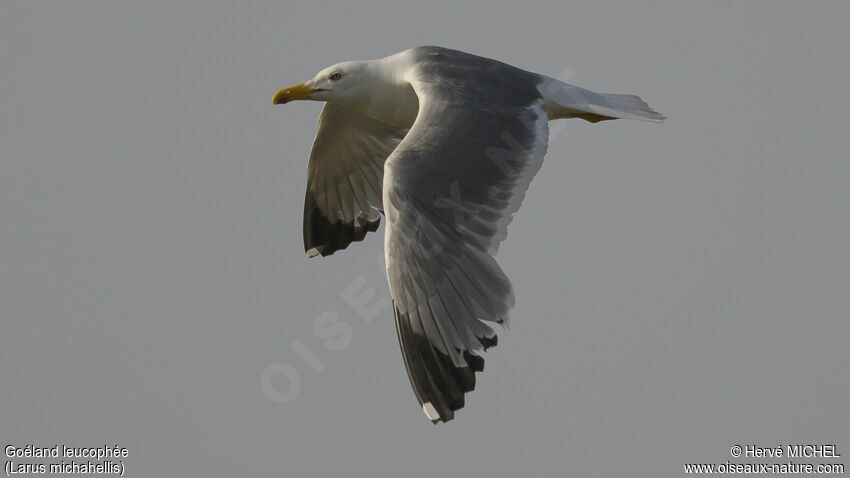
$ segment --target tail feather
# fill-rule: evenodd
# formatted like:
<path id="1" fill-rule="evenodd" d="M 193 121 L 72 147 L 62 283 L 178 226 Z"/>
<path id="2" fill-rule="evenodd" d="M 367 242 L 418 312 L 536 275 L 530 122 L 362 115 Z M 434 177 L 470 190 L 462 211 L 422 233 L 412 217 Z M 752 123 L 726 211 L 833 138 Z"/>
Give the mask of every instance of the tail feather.
<path id="1" fill-rule="evenodd" d="M 666 118 L 651 108 L 646 102 L 636 95 L 622 94 L 599 94 L 605 101 L 600 104 L 589 104 L 588 106 L 593 113 L 603 116 L 611 117 L 613 119 L 619 118 L 640 120 L 656 122 L 661 122 Z"/>
<path id="2" fill-rule="evenodd" d="M 544 107 L 550 119 L 569 118 L 580 118 L 592 122 L 616 119 L 630 119 L 657 122 L 661 122 L 666 118 L 651 108 L 647 103 L 638 96 L 626 94 L 620 94 L 598 93 L 553 79 L 548 79 L 541 83 L 539 88 L 544 100 Z"/>

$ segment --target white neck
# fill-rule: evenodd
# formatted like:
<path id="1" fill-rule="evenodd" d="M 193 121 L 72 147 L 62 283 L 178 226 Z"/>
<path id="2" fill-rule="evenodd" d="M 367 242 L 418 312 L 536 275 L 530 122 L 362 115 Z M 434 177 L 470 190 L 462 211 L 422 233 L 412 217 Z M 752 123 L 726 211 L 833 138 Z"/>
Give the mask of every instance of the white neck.
<path id="1" fill-rule="evenodd" d="M 342 99 L 339 103 L 357 110 L 377 120 L 397 126 L 408 128 L 412 125 L 418 111 L 418 98 L 409 83 L 404 79 L 405 67 L 404 59 L 396 55 L 367 62 L 366 69 L 371 78 L 368 90 L 362 90 L 354 97 Z"/>

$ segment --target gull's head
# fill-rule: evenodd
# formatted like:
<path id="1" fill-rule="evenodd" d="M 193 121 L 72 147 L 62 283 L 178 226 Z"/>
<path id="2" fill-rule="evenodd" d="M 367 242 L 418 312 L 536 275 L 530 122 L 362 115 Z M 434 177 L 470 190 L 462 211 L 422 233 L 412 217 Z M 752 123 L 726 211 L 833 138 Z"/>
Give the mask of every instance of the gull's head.
<path id="1" fill-rule="evenodd" d="M 273 104 L 284 104 L 292 101 L 301 100 L 328 101 L 346 103 L 364 96 L 368 96 L 373 86 L 372 77 L 374 73 L 369 67 L 369 62 L 348 61 L 336 64 L 323 69 L 311 79 L 303 83 L 278 91 L 273 98 Z"/>

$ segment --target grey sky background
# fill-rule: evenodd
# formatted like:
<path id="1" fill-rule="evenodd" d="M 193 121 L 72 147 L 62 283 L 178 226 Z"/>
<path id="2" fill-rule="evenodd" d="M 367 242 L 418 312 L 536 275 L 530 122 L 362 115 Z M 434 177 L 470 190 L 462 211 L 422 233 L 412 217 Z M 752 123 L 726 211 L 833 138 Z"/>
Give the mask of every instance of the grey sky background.
<path id="1" fill-rule="evenodd" d="M 128 448 L 127 476 L 683 476 L 682 463 L 726 462 L 732 444 L 834 443 L 850 457 L 849 313 L 850 301 L 850 162 L 847 2 L 482 2 L 308 2 L 3 2 L 0 30 L 0 443 L 90 446 L 117 443 Z M 499 258 L 518 294 L 511 327 L 487 356 L 486 370 L 454 422 L 434 427 L 426 420 L 409 388 L 389 307 L 367 324 L 342 296 L 358 278 L 381 299 L 390 296 L 382 267 L 383 230 L 331 257 L 306 259 L 300 234 L 306 170 L 320 102 L 271 106 L 272 94 L 340 60 L 375 58 L 425 43 L 457 48 L 552 76 L 571 70 L 570 82 L 598 91 L 639 94 L 669 119 L 661 125 L 622 121 L 591 125 L 574 119 L 550 144 L 549 153 L 500 249 Z M 290 403 L 271 401 L 260 384 L 264 369 L 283 362 L 294 369 L 302 382 Z M 353 333 L 341 351 L 330 350 L 312 332 L 317 316 L 333 312 Z M 324 366 L 317 373 L 290 344 L 301 342 Z M 277 373 L 271 385 L 284 392 L 293 384 Z"/>

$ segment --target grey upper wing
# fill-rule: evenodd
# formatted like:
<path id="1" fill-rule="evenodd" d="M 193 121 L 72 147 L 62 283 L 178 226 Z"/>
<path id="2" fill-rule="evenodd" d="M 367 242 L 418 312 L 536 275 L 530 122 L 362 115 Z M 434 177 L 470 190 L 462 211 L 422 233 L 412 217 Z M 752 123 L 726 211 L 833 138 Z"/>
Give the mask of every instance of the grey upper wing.
<path id="1" fill-rule="evenodd" d="M 387 273 L 394 304 L 399 340 L 412 387 L 429 420 L 447 422 L 464 403 L 464 393 L 474 388 L 474 372 L 483 369 L 483 360 L 476 352 L 496 344 L 496 334 L 486 322 L 504 323 L 514 302 L 511 284 L 493 257 L 513 213 L 517 210 L 530 181 L 540 167 L 548 139 L 548 118 L 531 92 L 526 98 L 509 96 L 500 101 L 498 93 L 522 94 L 523 83 L 506 87 L 487 99 L 442 75 L 440 81 L 413 81 L 420 103 L 419 116 L 405 139 L 387 160 L 383 194 L 387 218 L 386 245 Z"/>
<path id="2" fill-rule="evenodd" d="M 351 242 L 362 240 L 368 231 L 374 231 L 378 228 L 382 206 L 383 163 L 406 134 L 408 130 L 380 122 L 351 109 L 326 102 L 319 119 L 317 134 L 310 154 L 304 212 L 303 236 L 305 250 L 310 257 L 319 254 L 325 256 L 347 247 Z"/>

